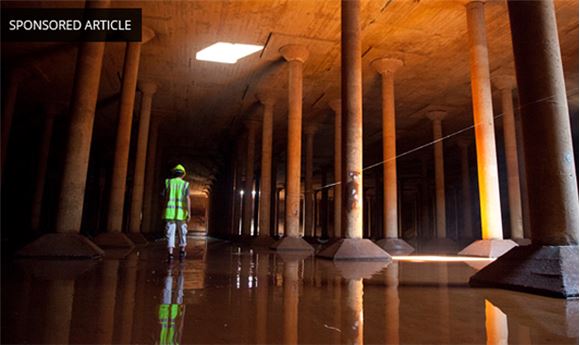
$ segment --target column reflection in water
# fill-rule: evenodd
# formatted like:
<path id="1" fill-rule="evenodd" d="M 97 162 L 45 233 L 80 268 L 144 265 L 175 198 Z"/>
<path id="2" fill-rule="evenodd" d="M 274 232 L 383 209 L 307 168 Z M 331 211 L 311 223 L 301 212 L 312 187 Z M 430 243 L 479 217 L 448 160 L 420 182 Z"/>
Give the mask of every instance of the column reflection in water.
<path id="1" fill-rule="evenodd" d="M 184 274 L 184 264 L 182 263 L 177 266 L 177 270 L 175 275 L 171 266 L 168 269 L 164 281 L 164 286 L 162 294 L 162 298 L 158 314 L 160 328 L 159 337 L 159 344 L 180 344 L 182 335 L 185 310 L 185 306 L 183 302 Z M 175 281 L 175 290 L 173 289 Z"/>
<path id="2" fill-rule="evenodd" d="M 101 271 L 101 283 L 96 315 L 97 315 L 96 323 L 97 327 L 95 337 L 95 343 L 104 344 L 110 344 L 113 340 L 113 335 L 115 312 L 116 296 L 118 277 L 119 259 L 107 259 L 102 262 Z"/>
<path id="3" fill-rule="evenodd" d="M 343 286 L 345 287 L 345 308 L 343 311 L 343 316 L 341 325 L 342 335 L 342 342 L 350 344 L 364 344 L 363 333 L 363 324 L 364 320 L 363 313 L 363 279 L 348 279 Z"/>
<path id="4" fill-rule="evenodd" d="M 450 312 L 449 307 L 450 303 L 449 298 L 448 281 L 449 283 L 448 267 L 447 263 L 442 262 L 438 263 L 439 285 L 439 294 L 438 298 L 440 302 L 439 311 L 439 321 L 440 339 L 439 339 L 442 344 L 449 344 L 451 339 L 450 336 Z"/>
<path id="5" fill-rule="evenodd" d="M 268 253 L 257 253 L 255 257 L 256 259 L 257 272 L 256 283 L 256 316 L 257 320 L 256 325 L 256 340 L 258 344 L 267 344 L 268 316 L 268 276 L 269 278 L 268 270 Z"/>
<path id="6" fill-rule="evenodd" d="M 398 292 L 399 276 L 399 262 L 392 262 L 387 268 L 385 274 L 385 281 L 386 285 L 385 292 L 385 298 L 386 302 L 385 311 L 385 318 L 386 322 L 385 327 L 385 344 L 400 344 L 399 333 L 399 309 L 400 301 Z"/>
<path id="7" fill-rule="evenodd" d="M 299 263 L 297 260 L 292 260 L 284 263 L 284 281 L 283 304 L 284 315 L 283 319 L 284 323 L 283 342 L 285 344 L 298 344 L 298 317 L 299 295 L 298 275 Z"/>
<path id="8" fill-rule="evenodd" d="M 338 301 L 335 303 L 335 307 L 334 320 L 333 320 L 335 327 L 340 327 L 342 319 L 341 317 L 342 313 L 342 277 L 334 277 L 334 301 Z M 333 339 L 333 344 L 337 344 L 341 342 L 341 332 L 335 332 Z"/>
<path id="9" fill-rule="evenodd" d="M 363 279 L 369 279 L 375 274 L 379 272 L 390 264 L 387 262 L 353 262 L 335 261 L 334 264 L 340 275 L 345 280 L 341 286 L 341 297 L 340 304 L 344 307 L 341 312 L 341 334 L 341 342 L 344 343 L 361 345 L 364 344 L 364 322 L 363 299 L 364 290 Z M 341 301 L 345 301 L 343 305 Z"/>
<path id="10" fill-rule="evenodd" d="M 139 252 L 132 252 L 126 259 L 121 270 L 123 278 L 123 282 L 121 300 L 120 299 L 121 309 L 120 322 L 118 330 L 118 336 L 114 337 L 122 344 L 128 344 L 132 342 L 133 334 L 133 323 L 135 312 L 135 298 L 137 278 L 137 269 L 139 258 Z"/>
<path id="11" fill-rule="evenodd" d="M 283 263 L 283 337 L 282 344 L 298 344 L 299 293 L 300 287 L 300 265 L 303 264 L 305 258 L 311 255 L 310 253 L 301 253 L 278 253 L 277 256 Z"/>
<path id="12" fill-rule="evenodd" d="M 7 330 L 3 321 L 3 339 L 5 343 L 32 343 L 65 344 L 69 343 L 71 338 L 71 324 L 73 316 L 73 305 L 75 293 L 75 280 L 95 267 L 95 263 L 82 260 L 69 260 L 65 261 L 55 260 L 34 260 L 20 264 L 24 271 L 30 274 L 23 283 L 16 296 L 19 306 L 22 302 L 21 316 L 18 320 L 22 319 L 22 324 L 18 323 L 15 332 L 9 325 Z M 41 299 L 43 305 L 36 304 L 39 300 L 35 297 L 37 289 L 44 290 L 46 294 Z M 5 306 L 10 305 L 11 301 L 5 300 Z M 36 324 L 37 319 L 40 323 Z M 10 337 L 12 333 L 14 338 Z"/>
<path id="13" fill-rule="evenodd" d="M 75 284 L 74 280 L 51 280 L 46 283 L 47 299 L 44 334 L 43 341 L 48 344 L 65 344 L 69 343 L 71 321 Z"/>
<path id="14" fill-rule="evenodd" d="M 507 316 L 498 308 L 493 305 L 490 301 L 486 299 L 485 302 L 485 318 L 486 322 L 485 326 L 486 330 L 487 344 L 490 345 L 501 345 L 508 344 L 508 325 Z"/>

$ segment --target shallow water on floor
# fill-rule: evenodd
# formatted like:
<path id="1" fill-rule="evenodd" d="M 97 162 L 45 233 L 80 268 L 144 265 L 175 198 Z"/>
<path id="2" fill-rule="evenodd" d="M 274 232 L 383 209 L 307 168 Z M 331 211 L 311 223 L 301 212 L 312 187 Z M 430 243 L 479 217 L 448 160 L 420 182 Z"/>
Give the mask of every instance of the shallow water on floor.
<path id="1" fill-rule="evenodd" d="M 130 252 L 108 251 L 106 259 L 95 261 L 18 260 L 3 263 L 2 296 L 2 343 L 178 344 L 197 343 L 328 344 L 333 343 L 382 344 L 578 344 L 578 300 L 564 300 L 502 290 L 469 288 L 468 278 L 485 263 L 479 262 L 414 262 L 402 258 L 391 263 L 334 262 L 309 256 L 282 255 L 263 249 L 254 249 L 202 238 L 191 238 L 188 245 L 188 255 L 183 262 L 166 263 L 163 241 Z"/>

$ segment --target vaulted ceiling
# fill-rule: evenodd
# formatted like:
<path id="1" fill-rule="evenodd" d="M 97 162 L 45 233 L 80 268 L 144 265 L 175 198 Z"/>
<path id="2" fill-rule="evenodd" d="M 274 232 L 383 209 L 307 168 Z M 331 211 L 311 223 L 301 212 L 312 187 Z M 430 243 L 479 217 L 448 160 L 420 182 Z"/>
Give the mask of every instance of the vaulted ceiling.
<path id="1" fill-rule="evenodd" d="M 332 156 L 333 116 L 327 102 L 339 96 L 340 66 L 340 1 L 290 0 L 254 1 L 114 1 L 113 7 L 142 7 L 143 23 L 155 31 L 156 37 L 142 48 L 140 79 L 152 80 L 159 85 L 153 100 L 153 116 L 163 119 L 163 145 L 213 167 L 220 148 L 239 132 L 245 119 L 261 114 L 255 95 L 263 89 L 273 90 L 277 96 L 275 111 L 276 146 L 284 148 L 287 110 L 287 67 L 279 53 L 279 48 L 290 43 L 305 44 L 311 53 L 304 66 L 304 122 L 319 124 L 315 154 L 318 162 L 330 161 Z M 418 0 L 369 0 L 362 4 L 362 45 L 365 145 L 371 146 L 381 139 L 381 104 L 379 75 L 369 66 L 378 57 L 397 57 L 405 62 L 396 74 L 396 104 L 399 150 L 406 150 L 429 141 L 431 137 L 431 125 L 424 115 L 429 106 L 445 106 L 450 112 L 443 125 L 446 134 L 472 124 L 468 46 L 465 8 L 460 1 Z M 3 44 L 3 60 L 13 64 L 26 58 L 33 62 L 34 75 L 21 88 L 30 100 L 36 102 L 69 101 L 75 65 L 75 46 L 59 44 Z M 116 98 L 119 94 L 125 43 L 107 43 L 99 95 L 101 104 L 95 126 L 96 140 L 112 151 L 117 117 Z M 565 74 L 571 108 L 578 110 L 578 0 L 557 0 L 555 2 Z M 514 73 L 512 45 L 506 5 L 505 1 L 487 1 L 485 7 L 491 76 Z M 231 65 L 197 61 L 194 53 L 218 41 L 265 45 L 264 49 Z M 1 6 L 83 7 L 83 2 L 54 2 L 3 2 Z M 500 113 L 498 92 L 494 91 L 496 113 Z M 210 174 L 215 167 L 204 170 L 198 174 Z"/>

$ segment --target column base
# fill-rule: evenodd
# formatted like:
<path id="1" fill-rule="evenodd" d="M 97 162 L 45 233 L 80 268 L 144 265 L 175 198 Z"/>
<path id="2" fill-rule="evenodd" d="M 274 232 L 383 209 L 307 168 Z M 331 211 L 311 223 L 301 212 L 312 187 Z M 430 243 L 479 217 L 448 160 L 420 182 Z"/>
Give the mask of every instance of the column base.
<path id="1" fill-rule="evenodd" d="M 138 232 L 128 232 L 130 233 L 126 233 L 126 235 L 134 244 L 135 245 L 144 245 L 148 244 L 148 241 L 142 233 Z"/>
<path id="2" fill-rule="evenodd" d="M 342 239 L 331 245 L 325 248 L 317 254 L 317 256 L 325 259 L 338 260 L 349 260 L 372 261 L 391 261 L 392 259 L 390 255 L 370 240 L 366 239 L 350 239 Z"/>
<path id="3" fill-rule="evenodd" d="M 376 245 L 391 255 L 408 255 L 416 250 L 404 240 L 399 238 L 386 238 L 377 240 Z"/>
<path id="4" fill-rule="evenodd" d="M 278 251 L 309 251 L 313 252 L 314 248 L 304 240 L 299 237 L 285 237 L 271 245 L 269 248 Z"/>
<path id="5" fill-rule="evenodd" d="M 120 232 L 106 232 L 98 235 L 94 238 L 94 242 L 98 245 L 102 247 L 123 247 L 121 248 L 130 247 L 134 247 L 135 245 L 124 233 Z"/>
<path id="6" fill-rule="evenodd" d="M 260 237 L 255 238 L 251 241 L 251 245 L 254 247 L 265 247 L 269 248 L 271 246 L 276 242 L 273 238 L 269 237 L 261 236 L 263 237 L 258 236 Z"/>
<path id="7" fill-rule="evenodd" d="M 531 239 L 523 238 L 512 239 L 514 238 L 510 239 L 515 242 L 520 246 L 524 246 L 532 244 Z"/>
<path id="8" fill-rule="evenodd" d="M 467 256 L 472 256 L 493 258 L 497 258 L 501 256 L 513 248 L 518 246 L 518 244 L 511 240 L 507 239 L 502 240 L 494 239 L 489 240 L 478 240 L 472 243 L 468 246 L 459 252 L 458 255 Z"/>
<path id="9" fill-rule="evenodd" d="M 27 245 L 17 252 L 17 256 L 26 257 L 68 258 L 90 259 L 95 258 L 101 258 L 105 252 L 89 239 L 77 233 L 52 233 L 44 235 Z"/>
<path id="10" fill-rule="evenodd" d="M 551 246 L 529 245 L 528 246 L 516 247 L 490 264 L 470 278 L 469 285 L 476 287 L 496 287 L 564 298 L 578 297 L 578 246 Z"/>

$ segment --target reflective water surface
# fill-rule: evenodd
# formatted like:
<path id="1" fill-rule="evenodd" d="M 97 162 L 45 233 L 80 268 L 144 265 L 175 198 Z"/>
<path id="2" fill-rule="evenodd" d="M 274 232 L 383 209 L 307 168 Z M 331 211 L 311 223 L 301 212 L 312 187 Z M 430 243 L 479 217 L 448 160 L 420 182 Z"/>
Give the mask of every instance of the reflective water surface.
<path id="1" fill-rule="evenodd" d="M 563 300 L 501 290 L 469 288 L 467 284 L 469 277 L 481 266 L 481 262 L 471 263 L 452 261 L 396 260 L 390 263 L 335 262 L 297 255 L 280 255 L 270 251 L 199 238 L 191 238 L 185 262 L 165 263 L 164 242 L 156 242 L 128 254 L 121 251 L 108 251 L 105 260 L 93 262 L 33 260 L 17 260 L 3 263 L 2 296 L 2 343 L 169 344 L 199 343 L 324 344 L 337 343 L 364 344 L 578 344 L 578 300 Z"/>

